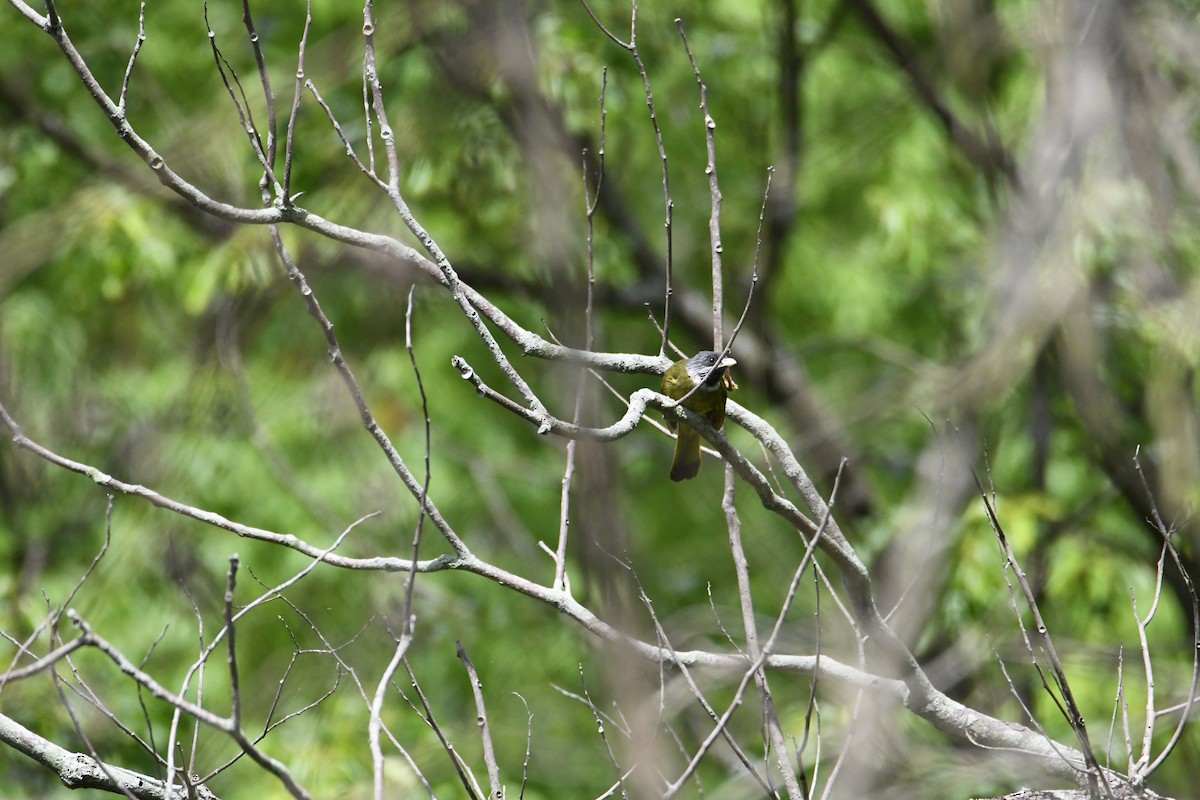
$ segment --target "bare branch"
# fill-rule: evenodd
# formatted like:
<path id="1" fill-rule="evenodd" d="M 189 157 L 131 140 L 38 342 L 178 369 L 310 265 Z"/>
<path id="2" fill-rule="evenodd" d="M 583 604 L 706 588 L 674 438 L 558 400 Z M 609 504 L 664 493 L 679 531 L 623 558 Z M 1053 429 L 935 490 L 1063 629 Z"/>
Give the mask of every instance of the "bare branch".
<path id="1" fill-rule="evenodd" d="M 172 693 L 131 662 L 107 640 L 96 634 L 86 622 L 73 610 L 68 610 L 67 615 L 81 632 L 87 643 L 101 651 L 124 673 L 149 691 L 157 698 L 203 723 L 230 736 L 257 763 L 277 778 L 292 796 L 300 800 L 310 800 L 310 796 L 292 777 L 290 772 L 284 764 L 260 751 L 230 719 L 225 719 Z"/>
<path id="2" fill-rule="evenodd" d="M 216 513 L 190 506 L 162 495 L 144 486 L 126 483 L 104 473 L 92 466 L 63 457 L 25 437 L 4 406 L 0 403 L 0 417 L 12 433 L 14 443 L 53 464 L 90 478 L 97 484 L 122 494 L 138 497 L 153 505 L 243 537 L 277 544 L 341 568 L 392 571 L 408 571 L 414 567 L 407 560 L 385 557 L 365 559 L 342 557 L 307 543 L 290 534 L 282 534 L 234 522 Z M 453 560 L 444 556 L 438 559 L 418 563 L 415 568 L 420 571 L 432 571 L 447 568 Z M 434 511 L 434 518 L 441 521 L 441 516 Z"/>
<path id="3" fill-rule="evenodd" d="M 456 642 L 457 654 L 466 669 L 471 686 L 477 712 L 477 720 L 483 745 L 484 759 L 487 767 L 492 800 L 502 800 L 504 794 L 491 736 L 481 681 L 461 641 Z"/>
<path id="4" fill-rule="evenodd" d="M 702 79 L 700 70 L 687 39 L 682 20 L 677 18 L 675 22 L 693 71 L 700 95 L 700 108 L 703 114 L 707 159 L 705 170 L 709 183 L 711 208 L 709 224 L 712 292 L 713 338 L 713 349 L 720 351 L 724 348 L 723 320 L 724 311 L 723 246 L 721 239 L 720 220 L 722 196 L 718 185 L 715 139 L 716 123 L 710 112 L 708 104 L 708 88 Z"/>
<path id="5" fill-rule="evenodd" d="M 380 731 L 382 727 L 382 712 L 385 695 L 394 675 L 405 658 L 412 641 L 412 627 L 406 616 L 402 634 L 394 649 L 391 660 L 378 681 L 374 697 L 371 702 L 371 710 L 368 730 L 373 769 L 374 795 L 375 800 L 384 799 L 384 767 L 385 763 L 380 743 Z"/>
<path id="6" fill-rule="evenodd" d="M 140 50 L 146 39 L 145 28 L 145 2 L 141 2 L 139 10 L 139 32 L 133 49 L 130 56 L 122 83 L 117 106 L 124 113 L 126 109 L 127 94 L 132 73 Z"/>
<path id="7" fill-rule="evenodd" d="M 190 791 L 181 788 L 168 791 L 163 781 L 150 776 L 110 764 L 100 764 L 87 754 L 69 751 L 27 729 L 4 714 L 0 714 L 0 741 L 54 772 L 66 787 L 72 789 L 94 789 L 132 796 L 142 800 L 186 800 L 193 797 L 203 800 L 219 800 L 218 796 L 202 785 L 191 787 Z"/>
<path id="8" fill-rule="evenodd" d="M 293 199 L 291 193 L 291 179 L 295 148 L 295 135 L 298 116 L 304 86 L 311 86 L 305 75 L 305 56 L 312 19 L 312 7 L 311 0 L 306 0 L 305 18 L 303 31 L 298 47 L 296 77 L 293 100 L 286 130 L 284 165 L 283 196 L 290 203 Z M 328 107 L 321 103 L 322 107 L 329 113 Z M 312 90 L 316 97 L 315 86 Z"/>
<path id="9" fill-rule="evenodd" d="M 1102 784 L 1111 795 L 1106 774 L 1099 766 L 1092 751 L 1089 735 L 1083 718 L 1070 687 L 1062 664 L 1055 649 L 1047 626 L 1043 619 L 1034 594 L 1003 530 L 982 482 L 976 473 L 975 480 L 985 506 L 985 510 L 1005 556 L 1007 565 L 1013 570 L 1028 608 L 1033 616 L 1040 646 L 1049 659 L 1056 685 L 1065 705 L 1060 707 L 1081 745 L 1081 751 L 1085 764 L 1084 770 L 1090 793 L 1096 795 Z"/>

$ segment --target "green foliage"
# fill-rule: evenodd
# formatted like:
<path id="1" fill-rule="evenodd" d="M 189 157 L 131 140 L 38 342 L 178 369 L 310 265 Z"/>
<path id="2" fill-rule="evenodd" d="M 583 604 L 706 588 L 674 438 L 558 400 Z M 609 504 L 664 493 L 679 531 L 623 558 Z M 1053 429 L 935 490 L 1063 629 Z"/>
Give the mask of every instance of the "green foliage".
<path id="1" fill-rule="evenodd" d="M 0 75 L 34 74 L 24 110 L 52 113 L 97 154 L 90 164 L 46 137 L 27 114 L 1 129 L 4 266 L 0 263 L 0 397 L 30 437 L 65 455 L 197 507 L 325 547 L 358 519 L 338 553 L 409 557 L 416 507 L 361 422 L 316 326 L 258 226 L 208 227 L 157 188 L 121 143 L 50 42 L 7 9 Z M 987 271 L 1006 197 L 948 143 L 947 133 L 867 30 L 824 2 L 802 5 L 804 142 L 794 199 L 801 215 L 760 308 L 846 427 L 877 495 L 872 515 L 853 524 L 865 554 L 884 554 L 903 526 L 920 454 L 956 412 L 939 398 L 947 374 L 975 351 L 993 302 Z M 462 354 L 492 387 L 513 394 L 456 305 L 432 283 L 418 283 L 411 326 L 420 386 L 404 342 L 408 280 L 297 228 L 281 232 L 314 289 L 377 419 L 415 475 L 424 477 L 425 415 L 432 421 L 430 496 L 479 557 L 548 584 L 554 567 L 536 543 L 557 541 L 564 445 L 475 394 L 449 363 Z M 463 86 L 438 61 L 439 40 L 469 30 L 466 9 L 386 9 L 378 50 L 405 198 L 455 264 L 526 329 L 578 332 L 583 300 L 555 290 L 585 283 L 584 202 L 578 157 L 559 166 L 573 192 L 561 264 L 539 257 L 533 209 L 548 193 L 510 123 L 515 93 L 494 64 Z M 516 794 L 531 712 L 530 798 L 598 795 L 614 780 L 590 709 L 565 694 L 589 691 L 605 712 L 622 679 L 621 658 L 550 609 L 474 575 L 444 572 L 417 577 L 412 667 L 440 723 L 470 765 L 483 764 L 469 687 L 454 646 L 461 639 L 479 667 L 510 797 Z M 1087 718 L 1099 724 L 1112 714 L 1116 665 L 1141 668 L 1130 595 L 1144 616 L 1155 590 L 1155 552 L 1095 461 L 1071 403 L 1055 397 L 1044 480 L 1035 482 L 1031 379 L 1015 378 L 1008 394 L 978 411 L 999 516 L 1022 564 L 1028 564 Z M 645 6 L 638 29 L 671 168 L 677 284 L 697 289 L 707 282 L 709 194 L 697 86 L 673 20 L 680 15 L 709 89 L 716 132 L 729 286 L 750 272 L 767 169 L 783 159 L 774 59 L 779 10 L 767 3 Z M 246 617 L 238 643 L 249 728 L 298 710 L 338 685 L 319 707 L 271 732 L 267 745 L 318 796 L 368 797 L 371 778 L 360 683 L 369 698 L 401 626 L 404 574 L 347 572 L 320 565 L 286 594 Z M 209 637 L 218 629 L 230 556 L 239 554 L 238 604 L 301 571 L 311 560 L 121 497 L 115 501 L 107 553 L 71 603 L 94 628 L 174 691 L 197 654 L 197 618 Z M 675 646 L 730 650 L 713 618 L 740 641 L 741 619 L 715 458 L 687 485 L 666 481 L 671 442 L 645 424 L 610 448 L 618 507 L 603 521 L 630 532 L 612 556 L 631 565 Z M 129 90 L 129 119 L 185 178 L 224 202 L 259 206 L 258 169 L 216 70 L 197 7 L 147 5 L 145 42 Z M 635 64 L 574 5 L 531 11 L 537 88 L 561 115 L 568 132 L 597 141 L 601 71 L 606 77 L 606 177 L 657 252 L 664 251 L 661 165 Z M 1106 377 L 1130 409 L 1142 410 L 1141 387 L 1170 369 L 1194 372 L 1200 350 L 1190 293 L 1148 312 L 1122 265 L 1151 252 L 1176 275 L 1193 276 L 1200 248 L 1193 219 L 1169 220 L 1156 240 L 1128 210 L 1144 203 L 1128 185 L 1083 200 L 1084 232 L 1072 248 L 1087 269 L 1114 286 Z M 24 637 L 71 592 L 105 540 L 106 494 L 90 482 L 7 447 L 0 457 L 0 628 Z M 936 608 L 920 638 L 933 650 L 959 639 L 980 652 L 977 683 L 959 698 L 986 712 L 1025 722 L 995 661 L 1001 659 L 1051 735 L 1068 742 L 1072 735 L 1032 677 L 1011 607 L 1012 580 L 978 500 L 955 513 Z M 335 221 L 400 237 L 401 221 L 349 160 L 319 106 L 304 95 L 291 182 L 304 207 Z M 364 161 L 367 157 L 360 77 L 360 11 L 330 0 L 315 2 L 306 69 Z M 805 545 L 740 485 L 737 498 L 759 608 L 778 609 Z M 127 3 L 59 4 L 72 36 L 106 90 L 119 88 L 137 28 Z M 1032 53 L 1013 50 L 998 65 L 985 117 L 1018 154 L 1040 116 L 1042 73 Z M 441 797 L 463 793 L 447 758 L 418 711 L 408 677 L 398 674 L 385 721 Z M 83 750 L 48 680 L 5 688 L 3 710 L 44 736 Z M 258 20 L 283 123 L 292 97 L 300 15 L 265 9 Z M 641 280 L 627 231 L 600 215 L 593 252 L 602 298 Z M 659 340 L 639 301 L 603 301 L 596 325 L 604 348 L 653 353 Z M 1148 636 L 1173 692 L 1187 683 L 1186 613 L 1165 596 Z M 142 712 L 127 680 L 90 651 L 79 660 L 98 696 L 143 734 Z M 249 95 L 258 80 L 234 4 L 209 4 L 215 37 Z M 504 348 L 560 415 L 569 416 L 577 374 L 561 365 L 532 362 Z M 926 3 L 889 4 L 888 17 L 932 65 L 944 53 Z M 806 576 L 783 635 L 794 652 L 812 651 L 817 594 Z M 244 760 L 211 784 L 227 796 L 282 796 L 280 787 Z M 83 726 L 109 760 L 154 773 L 144 753 L 97 718 Z M 772 685 L 787 731 L 803 730 L 808 683 L 784 675 Z M 53 796 L 49 776 L 0 751 L 0 769 L 37 796 Z M 205 704 L 224 713 L 230 691 L 218 657 L 204 675 Z M 578 596 L 618 618 L 579 560 L 569 568 Z M 762 759 L 755 699 L 730 723 Z M 205 770 L 235 755 L 227 740 L 204 733 L 198 748 Z M 767 387 L 746 384 L 734 399 L 778 422 Z M 389 755 L 389 795 L 422 792 L 403 762 Z M 629 36 L 626 4 L 592 4 L 617 36 Z M 821 692 L 829 730 L 846 731 L 848 701 Z M 625 582 L 628 625 L 652 638 L 643 608 Z M 624 407 L 591 381 L 599 420 L 617 419 Z M 707 676 L 715 707 L 730 701 L 737 676 Z M 996 3 L 1007 27 L 1028 23 L 1029 3 Z M 448 552 L 429 520 L 423 521 L 422 559 Z M 171 718 L 165 704 L 145 701 L 159 744 Z M 657 384 L 656 376 L 607 376 L 621 393 Z M 911 719 L 901 724 L 931 751 L 944 739 Z M 1148 441 L 1155 426 L 1133 412 L 1121 426 Z M 853 664 L 854 645 L 830 632 L 830 648 Z M 970 115 L 972 99 L 949 89 L 951 108 Z M 714 788 L 728 775 L 707 763 L 700 777 Z M 756 446 L 732 432 L 733 441 L 759 462 Z M 609 744 L 631 755 L 610 721 Z M 1161 782 L 1184 786 L 1184 765 Z"/>

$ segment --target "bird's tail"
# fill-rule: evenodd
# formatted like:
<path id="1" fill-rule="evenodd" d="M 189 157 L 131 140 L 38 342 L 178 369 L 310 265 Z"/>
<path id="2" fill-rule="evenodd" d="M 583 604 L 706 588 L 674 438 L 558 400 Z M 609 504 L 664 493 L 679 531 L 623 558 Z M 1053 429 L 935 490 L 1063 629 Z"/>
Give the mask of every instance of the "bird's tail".
<path id="1" fill-rule="evenodd" d="M 686 424 L 681 424 L 678 429 L 678 436 L 670 476 L 671 480 L 676 482 L 694 478 L 698 473 L 701 463 L 701 443 L 699 434 Z"/>

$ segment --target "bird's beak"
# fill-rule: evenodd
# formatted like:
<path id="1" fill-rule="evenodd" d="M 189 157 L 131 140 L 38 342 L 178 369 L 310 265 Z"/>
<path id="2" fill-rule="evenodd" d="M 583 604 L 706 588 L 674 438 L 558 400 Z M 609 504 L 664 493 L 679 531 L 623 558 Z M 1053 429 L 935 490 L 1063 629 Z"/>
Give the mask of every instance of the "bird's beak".
<path id="1" fill-rule="evenodd" d="M 722 378 L 722 382 L 725 388 L 731 391 L 738 388 L 729 371 L 729 367 L 736 365 L 737 361 L 730 357 L 726 357 L 721 363 L 721 367 L 725 370 Z"/>

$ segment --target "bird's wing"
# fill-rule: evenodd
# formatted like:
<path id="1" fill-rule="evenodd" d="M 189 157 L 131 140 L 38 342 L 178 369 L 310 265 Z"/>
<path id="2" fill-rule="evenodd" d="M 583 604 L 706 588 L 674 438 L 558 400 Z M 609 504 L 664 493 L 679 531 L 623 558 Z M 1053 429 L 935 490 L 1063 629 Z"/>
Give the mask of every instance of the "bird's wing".
<path id="1" fill-rule="evenodd" d="M 718 405 L 711 411 L 705 415 L 709 422 L 718 430 L 722 428 L 725 417 L 725 399 L 723 396 Z"/>

